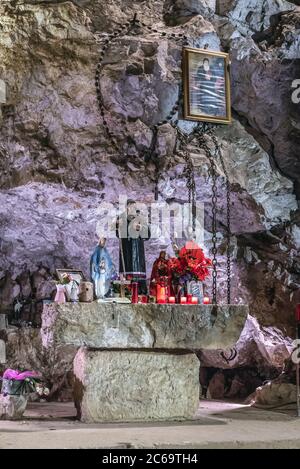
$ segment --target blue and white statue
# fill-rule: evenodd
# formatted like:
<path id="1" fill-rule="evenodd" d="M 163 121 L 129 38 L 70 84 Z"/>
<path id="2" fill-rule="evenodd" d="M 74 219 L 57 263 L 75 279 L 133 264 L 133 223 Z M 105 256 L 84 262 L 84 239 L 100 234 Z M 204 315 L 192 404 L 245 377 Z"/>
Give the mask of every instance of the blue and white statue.
<path id="1" fill-rule="evenodd" d="M 93 282 L 95 295 L 97 299 L 102 299 L 109 295 L 111 284 L 111 280 L 115 270 L 115 268 L 110 256 L 105 246 L 106 238 L 100 238 L 98 245 L 95 250 L 91 257 L 90 266 L 90 270 L 91 278 Z"/>

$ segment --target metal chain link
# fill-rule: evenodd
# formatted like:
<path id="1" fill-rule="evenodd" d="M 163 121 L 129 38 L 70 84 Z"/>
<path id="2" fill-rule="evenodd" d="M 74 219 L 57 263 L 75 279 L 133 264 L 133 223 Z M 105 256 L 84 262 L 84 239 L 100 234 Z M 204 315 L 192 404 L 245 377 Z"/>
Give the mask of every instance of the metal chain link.
<path id="1" fill-rule="evenodd" d="M 218 264 L 217 259 L 217 199 L 218 201 L 217 192 L 217 171 L 215 161 L 207 142 L 206 135 L 209 129 L 209 125 L 206 123 L 200 123 L 194 131 L 193 135 L 196 139 L 199 147 L 203 149 L 210 163 L 210 173 L 212 180 L 212 223 L 211 221 L 212 239 L 211 237 L 212 244 L 212 303 L 217 305 L 217 276 L 218 278 L 217 267 Z"/>
<path id="2" fill-rule="evenodd" d="M 185 161 L 184 175 L 187 177 L 188 200 L 192 205 L 192 228 L 193 236 L 195 235 L 196 221 L 196 188 L 193 162 L 187 148 L 188 145 L 195 137 L 199 145 L 205 152 L 210 162 L 210 172 L 212 179 L 212 249 L 213 281 L 212 294 L 213 304 L 217 304 L 217 173 L 216 164 L 210 148 L 207 143 L 205 133 L 210 137 L 215 147 L 215 152 L 220 159 L 223 171 L 226 179 L 227 197 L 227 296 L 228 305 L 230 304 L 231 294 L 231 273 L 230 244 L 231 230 L 230 195 L 231 189 L 228 175 L 216 137 L 212 130 L 212 125 L 205 123 L 198 124 L 197 128 L 188 136 L 178 128 L 178 120 L 172 120 L 178 111 L 182 96 L 182 87 L 180 87 L 178 100 L 176 101 L 167 117 L 156 124 L 152 127 L 153 137 L 149 150 L 145 156 L 145 161 L 153 160 L 156 166 L 156 198 L 158 194 L 159 162 L 155 150 L 159 126 L 169 123 L 176 129 L 177 139 L 175 153 L 182 157 Z M 188 37 L 182 33 L 173 33 L 161 32 L 155 28 L 139 20 L 135 14 L 132 20 L 128 21 L 123 25 L 119 25 L 117 29 L 105 38 L 97 65 L 95 79 L 97 98 L 104 128 L 110 140 L 115 151 L 121 153 L 116 140 L 110 129 L 105 115 L 106 111 L 103 100 L 100 82 L 100 76 L 103 66 L 103 60 L 106 52 L 111 43 L 120 36 L 126 35 L 135 27 L 142 27 L 167 39 L 179 40 L 183 42 L 183 45 L 188 45 Z M 124 124 L 125 130 L 128 136 L 127 119 Z M 96 33 L 96 42 L 99 43 L 100 39 Z"/>
<path id="3" fill-rule="evenodd" d="M 216 135 L 210 130 L 209 134 L 211 137 L 215 147 L 218 156 L 220 160 L 223 172 L 225 176 L 226 182 L 226 259 L 227 281 L 227 304 L 231 304 L 231 243 L 231 186 L 228 174 L 227 169 L 224 162 L 223 156 L 217 141 Z"/>
<path id="4" fill-rule="evenodd" d="M 188 196 L 188 202 L 191 206 L 192 230 L 192 238 L 195 239 L 196 225 L 196 187 L 195 180 L 194 167 L 193 162 L 187 147 L 188 147 L 189 139 L 188 135 L 184 133 L 177 127 L 177 143 L 175 153 L 182 157 L 185 162 L 185 166 L 183 174 L 186 178 L 187 182 Z"/>
<path id="5" fill-rule="evenodd" d="M 102 91 L 101 92 L 100 76 L 103 66 L 103 62 L 104 56 L 112 42 L 120 36 L 123 36 L 127 34 L 136 27 L 142 27 L 167 39 L 179 40 L 186 44 L 188 43 L 188 39 L 186 35 L 182 33 L 173 33 L 161 32 L 152 26 L 146 24 L 138 19 L 136 13 L 133 18 L 133 19 L 123 24 L 118 25 L 117 29 L 111 33 L 104 39 L 104 43 L 100 52 L 100 56 L 97 64 L 95 78 L 95 83 L 99 108 L 106 134 L 110 140 L 115 151 L 120 152 L 116 139 L 109 127 L 105 114 L 106 110 L 104 105 Z M 175 115 L 178 111 L 180 103 L 180 98 L 178 98 L 166 118 L 160 121 L 152 127 L 154 144 L 151 146 L 155 148 L 155 146 L 158 127 L 167 123 L 171 122 Z M 151 156 L 155 156 L 155 152 L 152 148 L 152 155 L 146 154 L 145 159 L 149 161 Z M 99 43 L 100 41 L 99 33 L 95 33 L 96 42 Z M 127 131 L 127 120 L 124 119 L 125 130 Z"/>

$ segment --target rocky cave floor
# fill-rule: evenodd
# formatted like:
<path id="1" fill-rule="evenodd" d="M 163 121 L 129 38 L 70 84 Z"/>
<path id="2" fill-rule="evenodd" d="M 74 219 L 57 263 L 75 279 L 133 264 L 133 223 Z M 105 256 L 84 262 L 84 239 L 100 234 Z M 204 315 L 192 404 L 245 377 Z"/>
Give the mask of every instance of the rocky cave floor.
<path id="1" fill-rule="evenodd" d="M 58 448 L 117 448 L 121 449 L 140 448 L 236 448 L 283 448 L 291 449 L 300 447 L 300 418 L 296 417 L 296 411 L 294 405 L 270 410 L 259 409 L 235 402 L 212 400 L 201 400 L 195 420 L 182 422 L 121 423 L 105 424 L 85 424 L 75 420 L 75 411 L 73 403 L 30 403 L 22 421 L 0 421 L 0 449 L 45 448 L 53 449 Z"/>

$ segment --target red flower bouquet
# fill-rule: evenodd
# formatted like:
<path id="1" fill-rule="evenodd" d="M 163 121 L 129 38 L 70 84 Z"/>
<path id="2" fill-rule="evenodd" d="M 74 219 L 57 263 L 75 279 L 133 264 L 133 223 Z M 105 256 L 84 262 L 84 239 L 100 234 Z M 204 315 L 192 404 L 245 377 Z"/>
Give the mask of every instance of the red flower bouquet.
<path id="1" fill-rule="evenodd" d="M 180 250 L 177 256 L 169 260 L 169 264 L 173 279 L 179 283 L 184 284 L 189 281 L 194 280 L 199 281 L 203 281 L 209 274 L 209 268 L 212 264 L 212 261 L 204 255 L 203 251 L 194 241 L 190 241 Z"/>

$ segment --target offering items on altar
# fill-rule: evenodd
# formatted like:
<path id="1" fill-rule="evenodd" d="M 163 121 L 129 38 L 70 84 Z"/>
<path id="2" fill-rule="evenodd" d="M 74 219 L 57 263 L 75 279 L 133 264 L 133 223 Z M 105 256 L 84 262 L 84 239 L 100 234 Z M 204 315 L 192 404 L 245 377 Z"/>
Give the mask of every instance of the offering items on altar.
<path id="1" fill-rule="evenodd" d="M 54 302 L 59 303 L 65 303 L 66 301 L 65 286 L 62 284 L 57 284 L 56 287 L 57 290 L 56 293 L 54 300 Z"/>
<path id="2" fill-rule="evenodd" d="M 144 241 L 150 239 L 150 230 L 146 219 L 142 217 L 142 216 L 136 205 L 135 201 L 128 199 L 126 211 L 118 217 L 116 225 L 116 234 L 119 239 L 119 269 L 120 273 L 126 276 L 131 275 L 133 280 L 138 282 L 138 294 L 147 294 L 146 275 L 145 253 L 144 250 Z"/>
<path id="3" fill-rule="evenodd" d="M 173 284 L 179 297 L 184 293 L 198 298 L 198 302 L 202 302 L 203 296 L 203 290 L 201 282 L 209 275 L 209 268 L 212 264 L 211 260 L 205 257 L 202 249 L 193 241 L 188 241 L 184 247 L 179 250 L 176 250 L 176 257 L 169 259 L 169 267 L 171 272 Z"/>
<path id="4" fill-rule="evenodd" d="M 108 252 L 105 246 L 106 240 L 105 238 L 100 238 L 99 242 L 93 253 L 91 257 L 90 266 L 90 270 L 91 278 L 93 282 L 95 295 L 97 299 L 103 299 L 110 295 L 111 283 L 112 277 L 115 271 L 114 265 Z"/>
<path id="5" fill-rule="evenodd" d="M 206 296 L 203 298 L 203 304 L 210 304 L 210 298 Z"/>
<path id="6" fill-rule="evenodd" d="M 120 277 L 120 279 L 113 280 L 112 285 L 113 283 L 113 289 L 114 297 L 118 297 L 123 298 L 131 296 L 131 281 Z"/>
<path id="7" fill-rule="evenodd" d="M 59 280 L 56 285 L 57 291 L 54 301 L 61 303 L 66 301 L 75 302 L 79 302 L 79 297 L 80 283 L 84 280 L 84 276 L 83 272 L 79 270 L 69 269 L 56 269 L 56 273 Z"/>
<path id="8" fill-rule="evenodd" d="M 164 304 L 167 302 L 168 294 L 168 277 L 160 277 L 157 282 L 156 287 L 156 302 L 160 304 Z"/>
<path id="9" fill-rule="evenodd" d="M 140 295 L 138 301 L 139 303 L 146 304 L 148 303 L 148 296 L 146 295 Z"/>
<path id="10" fill-rule="evenodd" d="M 131 285 L 132 294 L 131 298 L 131 302 L 135 304 L 138 303 L 138 283 L 136 282 L 132 282 Z"/>
<path id="11" fill-rule="evenodd" d="M 92 282 L 88 282 L 84 281 L 80 283 L 79 288 L 79 301 L 82 302 L 88 302 L 86 303 L 92 302 L 94 298 L 93 289 L 94 289 L 93 284 Z"/>
<path id="12" fill-rule="evenodd" d="M 167 296 L 174 294 L 172 286 L 172 273 L 170 269 L 169 262 L 167 256 L 166 251 L 161 251 L 159 255 L 158 259 L 156 259 L 153 265 L 152 270 L 150 282 L 150 294 L 154 296 L 157 294 L 157 285 L 162 284 L 167 287 L 167 293 L 166 291 Z"/>

